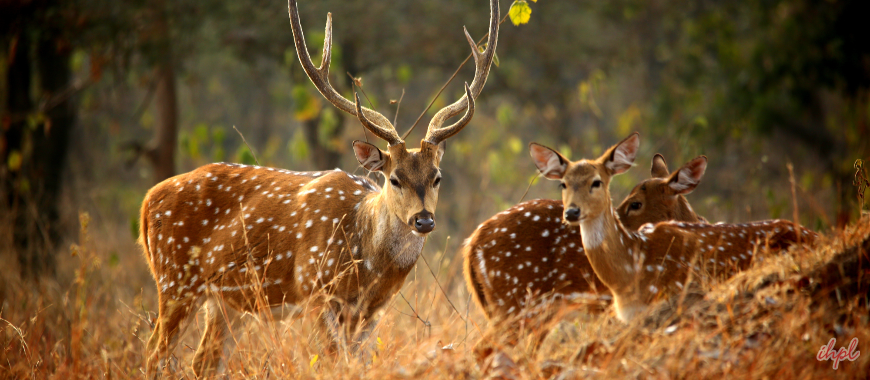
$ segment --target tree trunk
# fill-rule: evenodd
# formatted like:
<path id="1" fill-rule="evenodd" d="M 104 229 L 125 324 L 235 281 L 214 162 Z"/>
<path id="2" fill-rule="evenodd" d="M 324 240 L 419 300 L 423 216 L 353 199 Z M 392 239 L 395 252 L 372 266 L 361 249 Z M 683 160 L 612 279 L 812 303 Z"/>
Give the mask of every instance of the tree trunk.
<path id="1" fill-rule="evenodd" d="M 70 131 L 75 123 L 75 109 L 71 96 L 71 84 L 70 49 L 59 30 L 48 27 L 31 29 L 32 25 L 25 24 L 18 30 L 17 40 L 10 50 L 10 60 L 7 73 L 7 106 L 9 121 L 8 129 L 2 133 L 6 145 L 2 152 L 4 167 L 2 174 L 2 189 L 11 218 L 11 224 L 13 245 L 22 277 L 32 279 L 56 276 L 56 261 L 55 254 L 61 238 L 60 215 L 58 204 Z M 38 115 L 32 101 L 31 89 L 34 67 L 40 79 L 40 97 L 48 98 L 42 120 L 34 127 L 30 126 L 32 118 Z M 13 154 L 20 155 L 20 166 L 8 167 L 9 157 Z M 38 36 L 35 46 L 36 57 L 32 55 L 32 35 Z"/>
<path id="2" fill-rule="evenodd" d="M 155 74 L 156 86 L 154 96 L 154 101 L 156 116 L 155 135 L 147 154 L 154 171 L 154 182 L 158 183 L 175 175 L 175 154 L 177 142 L 178 114 L 176 83 L 168 21 L 166 15 L 166 2 L 157 0 L 154 4 L 155 17 L 154 22 L 155 43 L 157 50 Z"/>
<path id="3" fill-rule="evenodd" d="M 338 167 L 341 161 L 341 151 L 330 145 L 332 141 L 343 134 L 346 115 L 343 111 L 336 110 L 335 113 L 337 120 L 336 128 L 329 133 L 324 140 L 321 139 L 318 129 L 320 125 L 321 118 L 319 117 L 308 120 L 302 122 L 303 130 L 307 142 L 311 149 L 313 163 L 317 169 L 326 170 Z M 352 74 L 357 74 L 358 68 L 356 60 L 356 53 L 353 41 L 344 41 L 340 44 L 342 51 L 342 59 L 340 68 L 333 67 L 331 74 L 344 79 L 335 82 L 346 83 L 352 88 L 353 84 L 343 71 L 349 72 Z M 328 102 L 324 102 L 324 107 L 333 107 Z M 336 90 L 340 91 L 337 87 Z"/>
<path id="4" fill-rule="evenodd" d="M 148 153 L 154 172 L 154 182 L 158 183 L 175 175 L 175 162 L 174 158 L 177 142 L 177 120 L 178 116 L 175 78 L 171 60 L 167 57 L 156 70 L 156 77 L 157 83 L 154 96 L 157 123 L 155 129 L 155 136 Z"/>

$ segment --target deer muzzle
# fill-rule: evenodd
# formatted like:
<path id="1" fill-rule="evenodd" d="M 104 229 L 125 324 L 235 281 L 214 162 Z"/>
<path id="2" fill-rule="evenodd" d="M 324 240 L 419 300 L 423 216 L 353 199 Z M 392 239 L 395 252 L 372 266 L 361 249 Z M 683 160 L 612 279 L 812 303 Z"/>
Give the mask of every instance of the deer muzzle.
<path id="1" fill-rule="evenodd" d="M 413 225 L 417 232 L 424 234 L 426 234 L 434 230 L 435 226 L 434 214 L 425 210 L 424 210 L 413 217 L 414 221 Z"/>
<path id="2" fill-rule="evenodd" d="M 564 217 L 566 221 L 571 222 L 575 222 L 579 221 L 580 215 L 580 209 L 577 207 L 572 205 L 565 209 L 564 213 Z"/>

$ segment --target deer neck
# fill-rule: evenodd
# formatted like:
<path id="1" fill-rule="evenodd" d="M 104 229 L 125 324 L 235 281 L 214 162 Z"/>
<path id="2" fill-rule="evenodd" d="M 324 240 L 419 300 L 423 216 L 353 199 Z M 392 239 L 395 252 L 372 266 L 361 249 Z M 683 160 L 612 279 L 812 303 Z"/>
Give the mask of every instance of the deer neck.
<path id="1" fill-rule="evenodd" d="M 411 227 L 389 209 L 386 192 L 382 191 L 368 194 L 361 204 L 360 211 L 357 215 L 357 224 L 363 228 L 361 232 L 362 244 L 366 247 L 363 259 L 366 266 L 370 268 L 382 268 L 382 270 L 396 270 L 403 271 L 413 267 L 421 251 L 425 237 L 414 233 Z"/>
<path id="2" fill-rule="evenodd" d="M 619 304 L 621 297 L 624 304 L 628 301 L 627 297 L 634 293 L 633 288 L 638 258 L 633 257 L 641 252 L 637 249 L 639 239 L 634 235 L 628 232 L 618 219 L 611 203 L 608 201 L 608 207 L 601 214 L 581 220 L 580 227 L 584 248 L 591 265 L 601 281 L 611 289 Z"/>
<path id="3" fill-rule="evenodd" d="M 688 222 L 698 222 L 702 220 L 699 215 L 697 215 L 685 197 L 681 195 L 678 195 L 678 201 L 677 214 L 671 219 L 676 220 Z"/>

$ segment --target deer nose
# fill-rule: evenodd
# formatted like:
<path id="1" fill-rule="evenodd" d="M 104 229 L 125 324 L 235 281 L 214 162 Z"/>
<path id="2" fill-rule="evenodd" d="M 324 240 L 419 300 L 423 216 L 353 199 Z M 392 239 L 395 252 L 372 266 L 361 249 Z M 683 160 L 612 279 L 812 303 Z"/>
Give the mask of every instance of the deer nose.
<path id="1" fill-rule="evenodd" d="M 415 216 L 415 221 L 414 226 L 419 233 L 428 233 L 434 230 L 435 226 L 434 215 L 424 210 L 424 211 L 420 213 Z"/>
<path id="2" fill-rule="evenodd" d="M 576 207 L 571 207 L 567 209 L 566 209 L 564 213 L 564 217 L 567 221 L 572 222 L 578 221 L 580 216 L 580 209 Z"/>

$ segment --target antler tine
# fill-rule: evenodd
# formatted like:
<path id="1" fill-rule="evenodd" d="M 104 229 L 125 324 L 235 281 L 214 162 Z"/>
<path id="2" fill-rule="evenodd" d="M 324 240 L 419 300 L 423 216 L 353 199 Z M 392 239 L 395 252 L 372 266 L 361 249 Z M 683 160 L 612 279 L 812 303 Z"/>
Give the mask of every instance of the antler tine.
<path id="1" fill-rule="evenodd" d="M 465 115 L 461 119 L 451 126 L 430 131 L 427 141 L 436 145 L 459 132 L 471 121 L 475 110 L 475 101 L 470 88 L 469 84 L 465 82 L 465 95 L 468 100 L 468 104 Z"/>
<path id="2" fill-rule="evenodd" d="M 471 46 L 473 56 L 475 63 L 475 75 L 470 87 L 470 95 L 465 95 L 454 103 L 447 106 L 438 111 L 430 122 L 428 130 L 425 139 L 431 142 L 431 137 L 443 124 L 446 120 L 456 116 L 468 107 L 469 104 L 468 99 L 472 97 L 476 98 L 482 90 L 487 79 L 496 48 L 498 34 L 500 13 L 498 0 L 490 0 L 490 6 L 491 10 L 490 19 L 490 26 L 486 49 L 481 53 L 478 52 L 476 44 L 464 27 L 466 37 Z M 466 125 L 467 123 L 457 122 L 457 123 L 443 129 L 457 128 L 455 131 L 449 131 L 442 133 L 438 133 L 438 135 L 445 135 L 448 137 L 454 135 Z"/>
<path id="3" fill-rule="evenodd" d="M 355 100 L 355 108 L 357 117 L 364 127 L 380 138 L 388 142 L 391 146 L 403 143 L 403 140 L 398 136 L 397 131 L 393 128 L 389 129 L 380 127 L 367 119 L 364 114 L 361 108 L 358 93 L 354 92 Z"/>
<path id="4" fill-rule="evenodd" d="M 304 70 L 314 85 L 323 96 L 338 109 L 358 117 L 358 108 L 364 116 L 360 119 L 365 119 L 371 125 L 377 126 L 378 130 L 391 129 L 396 133 L 392 123 L 384 116 L 378 112 L 365 107 L 360 107 L 338 93 L 329 82 L 329 68 L 331 60 L 332 36 L 332 24 L 331 13 L 327 14 L 322 60 L 319 68 L 315 67 L 308 52 L 298 13 L 298 8 L 295 0 L 288 0 L 288 11 L 291 22 L 291 27 L 294 39 L 294 43 L 299 60 Z M 380 137 L 382 133 L 377 132 L 371 128 L 366 127 Z M 391 144 L 395 143 L 388 140 Z"/>

